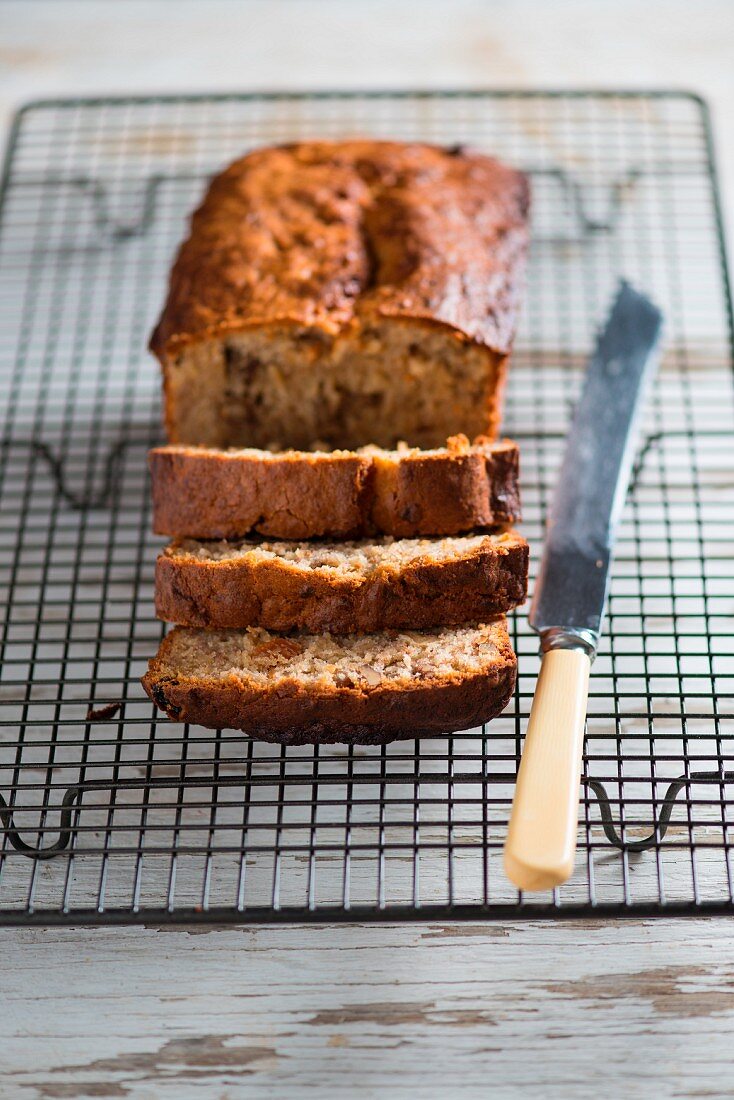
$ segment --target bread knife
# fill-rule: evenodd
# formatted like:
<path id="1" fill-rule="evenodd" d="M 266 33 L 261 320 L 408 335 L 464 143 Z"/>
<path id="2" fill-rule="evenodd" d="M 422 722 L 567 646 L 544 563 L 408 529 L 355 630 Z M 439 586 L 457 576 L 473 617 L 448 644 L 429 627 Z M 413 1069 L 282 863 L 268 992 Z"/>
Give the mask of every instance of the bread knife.
<path id="1" fill-rule="evenodd" d="M 548 521 L 544 550 L 529 616 L 530 625 L 540 636 L 541 665 L 520 764 L 504 853 L 505 872 L 521 890 L 547 890 L 563 884 L 573 873 L 578 819 L 579 789 L 590 670 L 600 640 L 616 529 L 629 483 L 645 394 L 657 366 L 662 314 L 647 298 L 623 281 L 590 360 L 572 423 Z"/>

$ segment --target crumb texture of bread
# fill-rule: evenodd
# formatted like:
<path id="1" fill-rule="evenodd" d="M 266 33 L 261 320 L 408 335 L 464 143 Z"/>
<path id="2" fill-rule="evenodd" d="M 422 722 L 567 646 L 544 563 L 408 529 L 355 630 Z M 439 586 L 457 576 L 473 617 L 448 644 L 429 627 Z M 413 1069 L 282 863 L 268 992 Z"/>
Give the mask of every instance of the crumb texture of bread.
<path id="1" fill-rule="evenodd" d="M 238 539 L 253 533 L 277 539 L 356 538 L 382 534 L 403 538 L 449 535 L 514 523 L 520 516 L 517 445 L 510 441 L 469 443 L 465 436 L 456 436 L 440 448 L 427 450 L 405 447 L 390 451 L 371 446 L 355 451 L 316 452 L 245 449 L 223 450 L 175 445 L 153 448 L 149 457 L 152 482 L 154 532 L 175 538 Z"/>
<path id="2" fill-rule="evenodd" d="M 238 160 L 213 180 L 172 269 L 167 300 L 150 345 L 163 366 L 168 440 L 195 445 L 306 448 L 317 438 L 331 447 L 353 449 L 369 442 L 392 448 L 400 438 L 427 449 L 454 433 L 495 436 L 500 422 L 502 389 L 522 294 L 528 234 L 529 187 L 525 175 L 478 152 L 394 141 L 303 142 L 257 150 Z"/>
<path id="3" fill-rule="evenodd" d="M 237 728 L 256 738 L 290 744 L 346 742 L 377 745 L 397 738 L 437 735 L 478 726 L 500 713 L 509 701 L 515 684 L 516 662 L 503 617 L 484 624 L 427 631 L 394 631 L 355 635 L 303 634 L 286 637 L 255 627 L 244 630 L 202 630 L 177 627 L 165 638 L 142 683 L 152 700 L 172 718 L 213 728 Z"/>
<path id="4" fill-rule="evenodd" d="M 329 632 L 339 634 L 413 628 L 421 629 L 483 621 L 522 604 L 527 594 L 528 547 L 521 535 L 513 531 L 438 539 L 396 539 L 387 536 L 371 542 L 209 542 L 182 540 L 167 547 L 157 559 L 155 585 L 157 614 L 162 620 L 192 627 L 233 628 L 260 626 L 276 631 Z"/>

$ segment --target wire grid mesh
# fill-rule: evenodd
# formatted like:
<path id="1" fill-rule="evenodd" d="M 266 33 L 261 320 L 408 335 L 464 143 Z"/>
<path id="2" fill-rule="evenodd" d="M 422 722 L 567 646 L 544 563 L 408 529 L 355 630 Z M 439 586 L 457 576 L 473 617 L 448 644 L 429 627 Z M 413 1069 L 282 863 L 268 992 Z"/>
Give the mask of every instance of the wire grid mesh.
<path id="1" fill-rule="evenodd" d="M 0 533 L 3 622 L 0 686 L 0 784 L 3 836 L 0 858 L 0 923 L 177 920 L 383 919 L 694 911 L 733 907 L 730 849 L 734 665 L 732 568 L 733 401 L 729 296 L 706 111 L 696 98 L 679 94 L 495 93 L 140 98 L 43 102 L 21 111 L 10 140 L 0 236 L 3 384 Z M 507 397 L 505 430 L 522 441 L 525 532 L 538 559 L 545 508 L 587 352 L 621 275 L 653 295 L 667 315 L 666 350 L 619 539 L 606 632 L 592 678 L 576 876 L 552 894 L 520 897 L 501 874 L 501 853 L 520 747 L 539 662 L 523 610 L 512 623 L 520 668 L 516 701 L 490 727 L 447 737 L 372 748 L 278 748 L 161 719 L 143 693 L 138 681 L 164 630 L 153 616 L 152 579 L 158 541 L 151 536 L 145 450 L 160 439 L 159 378 L 144 346 L 164 293 L 166 270 L 208 175 L 253 145 L 304 137 L 360 134 L 473 144 L 525 168 L 534 180 L 534 237 L 528 291 Z"/>

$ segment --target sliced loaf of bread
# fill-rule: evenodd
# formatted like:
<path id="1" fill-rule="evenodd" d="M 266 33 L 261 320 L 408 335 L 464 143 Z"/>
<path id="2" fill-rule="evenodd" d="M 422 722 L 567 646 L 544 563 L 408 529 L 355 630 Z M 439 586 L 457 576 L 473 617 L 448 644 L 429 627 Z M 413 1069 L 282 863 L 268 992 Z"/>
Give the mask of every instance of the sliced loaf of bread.
<path id="1" fill-rule="evenodd" d="M 223 628 L 262 626 L 270 630 L 345 633 L 401 629 L 418 629 L 482 621 L 522 604 L 527 592 L 528 545 L 517 532 L 510 530 L 497 533 L 438 539 L 394 539 L 388 535 L 370 542 L 210 542 L 183 540 L 171 544 L 159 556 L 156 567 L 156 612 L 161 619 L 187 626 Z"/>
<path id="2" fill-rule="evenodd" d="M 321 634 L 280 637 L 260 628 L 220 631 L 176 628 L 166 637 L 142 682 L 151 699 L 174 720 L 199 724 L 209 728 L 234 728 L 262 740 L 290 744 L 331 743 L 378 744 L 397 739 L 436 735 L 475 727 L 498 715 L 511 699 L 516 675 L 516 659 L 509 640 L 505 618 L 499 617 L 486 624 L 421 632 L 412 631 L 340 636 Z"/>
<path id="3" fill-rule="evenodd" d="M 152 449 L 149 458 L 152 481 L 154 532 L 176 538 L 237 539 L 254 532 L 273 538 L 298 539 L 331 537 L 358 538 L 382 533 L 408 539 L 425 535 L 452 535 L 515 521 L 519 518 L 518 451 L 515 442 L 478 440 L 472 445 L 465 436 L 456 436 L 440 449 L 422 450 L 405 446 L 389 451 L 371 446 L 354 451 L 272 451 L 251 449 L 228 450 L 172 445 Z"/>

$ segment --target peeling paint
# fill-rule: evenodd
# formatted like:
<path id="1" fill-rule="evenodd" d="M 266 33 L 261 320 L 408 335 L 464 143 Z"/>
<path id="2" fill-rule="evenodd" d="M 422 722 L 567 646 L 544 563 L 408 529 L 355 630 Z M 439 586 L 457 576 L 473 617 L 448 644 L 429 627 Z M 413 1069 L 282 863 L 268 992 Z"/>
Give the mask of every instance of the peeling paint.
<path id="1" fill-rule="evenodd" d="M 305 1022 L 312 1026 L 326 1026 L 375 1023 L 393 1028 L 408 1025 L 451 1026 L 496 1026 L 496 1022 L 489 1013 L 476 1008 L 440 1008 L 433 1002 L 375 1002 L 362 1004 L 346 1005 L 339 1008 L 321 1010 Z"/>
<path id="2" fill-rule="evenodd" d="M 716 970 L 700 966 L 681 965 L 642 970 L 636 973 L 603 974 L 595 977 L 546 983 L 543 988 L 552 993 L 602 1003 L 618 1003 L 623 1000 L 637 999 L 649 1002 L 656 1013 L 687 1018 L 711 1016 L 734 1011 L 734 971 L 722 976 Z"/>
<path id="3" fill-rule="evenodd" d="M 459 924 L 432 927 L 419 935 L 421 940 L 434 938 L 449 939 L 469 937 L 475 937 L 488 939 L 505 938 L 509 937 L 512 931 L 508 928 L 497 924 L 471 925 Z"/>
<path id="4" fill-rule="evenodd" d="M 230 1045 L 240 1037 L 236 1035 L 221 1036 L 206 1034 L 174 1039 L 168 1041 L 155 1051 L 128 1052 L 82 1064 L 52 1067 L 49 1072 L 61 1074 L 85 1073 L 128 1074 L 148 1074 L 158 1072 L 167 1078 L 199 1076 L 196 1071 L 205 1070 L 208 1076 L 209 1071 L 246 1074 L 255 1073 L 274 1064 L 278 1057 L 274 1047 L 262 1046 Z"/>
<path id="5" fill-rule="evenodd" d="M 95 1082 L 57 1083 L 41 1084 L 35 1086 L 39 1100 L 80 1100 L 84 1098 L 117 1098 L 129 1095 L 129 1089 L 122 1084 L 103 1081 Z"/>

